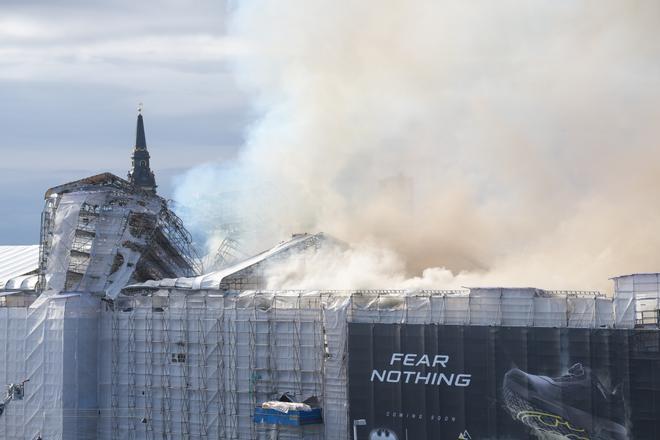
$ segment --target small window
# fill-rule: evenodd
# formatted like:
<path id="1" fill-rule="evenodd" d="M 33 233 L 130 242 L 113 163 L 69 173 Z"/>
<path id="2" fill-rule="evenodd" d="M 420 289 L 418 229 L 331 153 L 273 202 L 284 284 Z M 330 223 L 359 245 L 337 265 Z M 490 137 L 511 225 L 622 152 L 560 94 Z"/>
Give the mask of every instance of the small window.
<path id="1" fill-rule="evenodd" d="M 174 363 L 185 363 L 186 361 L 186 354 L 184 353 L 173 353 L 171 357 L 171 362 Z"/>
<path id="2" fill-rule="evenodd" d="M 141 166 L 144 167 L 146 166 L 146 162 L 145 160 L 141 160 L 140 163 Z"/>

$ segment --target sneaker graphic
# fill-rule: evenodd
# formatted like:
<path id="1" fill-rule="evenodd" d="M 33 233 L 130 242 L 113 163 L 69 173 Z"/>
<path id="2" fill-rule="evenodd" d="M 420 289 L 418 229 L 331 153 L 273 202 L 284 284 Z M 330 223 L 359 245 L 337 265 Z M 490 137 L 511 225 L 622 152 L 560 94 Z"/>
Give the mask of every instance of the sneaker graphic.
<path id="1" fill-rule="evenodd" d="M 503 389 L 505 405 L 513 418 L 523 423 L 539 434 L 551 434 L 556 438 L 569 440 L 624 440 L 628 438 L 625 422 L 624 403 L 619 389 L 612 392 L 606 389 L 596 376 L 580 364 L 574 364 L 564 376 L 554 378 L 529 374 L 516 368 L 510 370 L 505 374 Z"/>

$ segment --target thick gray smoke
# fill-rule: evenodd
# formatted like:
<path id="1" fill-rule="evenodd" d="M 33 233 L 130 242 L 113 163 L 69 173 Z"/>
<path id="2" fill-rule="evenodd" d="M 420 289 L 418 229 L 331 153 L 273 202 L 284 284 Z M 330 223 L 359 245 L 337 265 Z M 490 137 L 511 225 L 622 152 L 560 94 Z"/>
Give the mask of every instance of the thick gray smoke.
<path id="1" fill-rule="evenodd" d="M 215 222 L 220 189 L 251 188 L 252 197 L 241 197 L 235 208 L 262 235 L 255 240 L 265 246 L 293 232 L 321 230 L 355 245 L 352 251 L 333 252 L 325 261 L 306 265 L 306 276 L 284 276 L 283 287 L 452 287 L 477 284 L 520 285 L 570 289 L 609 289 L 607 277 L 633 271 L 660 271 L 660 123 L 660 3 L 651 1 L 549 1 L 371 0 L 343 2 L 332 0 L 253 0 L 239 3 L 233 15 L 231 34 L 248 44 L 249 54 L 237 61 L 236 76 L 252 97 L 261 116 L 248 130 L 246 145 L 234 167 L 204 167 L 206 186 L 199 187 L 200 170 L 192 170 L 182 182 L 177 197 L 197 218 Z"/>

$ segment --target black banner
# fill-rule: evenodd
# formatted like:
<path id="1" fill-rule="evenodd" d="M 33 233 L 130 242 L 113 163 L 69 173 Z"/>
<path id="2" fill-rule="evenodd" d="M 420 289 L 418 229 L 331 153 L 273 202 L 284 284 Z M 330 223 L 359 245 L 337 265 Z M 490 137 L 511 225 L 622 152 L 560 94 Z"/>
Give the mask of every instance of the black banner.
<path id="1" fill-rule="evenodd" d="M 366 420 L 366 426 L 358 426 L 358 439 L 371 440 L 465 440 L 548 439 L 587 440 L 660 439 L 660 331 L 596 329 L 374 324 L 349 324 L 349 391 L 351 428 L 355 420 Z"/>

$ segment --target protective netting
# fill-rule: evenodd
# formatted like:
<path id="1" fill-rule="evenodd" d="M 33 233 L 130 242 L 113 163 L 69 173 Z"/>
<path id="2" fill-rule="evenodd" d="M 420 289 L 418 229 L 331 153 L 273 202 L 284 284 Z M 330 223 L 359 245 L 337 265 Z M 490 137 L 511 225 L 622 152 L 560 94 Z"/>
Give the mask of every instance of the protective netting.
<path id="1" fill-rule="evenodd" d="M 349 439 L 347 330 L 348 322 L 558 327 L 633 327 L 634 321 L 618 315 L 617 301 L 593 294 L 554 293 L 531 289 L 475 289 L 471 291 L 423 292 L 381 291 L 341 292 L 282 292 L 264 291 L 227 294 L 214 290 L 136 290 L 111 302 L 85 294 L 43 295 L 29 307 L 0 307 L 0 378 L 5 385 L 27 380 L 24 399 L 11 401 L 0 418 L 0 438 L 88 439 L 213 439 Z M 323 411 L 324 424 L 293 428 L 253 423 L 254 408 L 285 393 L 293 395 L 298 402 L 315 397 Z"/>
<path id="2" fill-rule="evenodd" d="M 29 308 L 15 307 L 0 308 L 0 346 L 4 352 L 0 365 L 0 379 L 4 385 L 26 381 L 22 400 L 14 400 L 8 403 L 0 421 L 0 439 L 32 439 L 37 437 L 58 439 L 67 438 L 95 438 L 96 422 L 96 372 L 98 317 L 98 302 L 78 295 L 66 295 L 52 298 L 43 297 Z"/>
<path id="3" fill-rule="evenodd" d="M 102 364 L 110 364 L 110 377 L 105 371 L 100 378 L 104 410 L 100 418 L 99 437 L 108 439 L 193 438 L 257 439 L 262 438 L 348 439 L 347 322 L 355 322 L 572 327 L 612 326 L 614 322 L 612 301 L 598 295 L 554 294 L 533 289 L 474 289 L 460 292 L 245 292 L 233 295 L 223 295 L 213 291 L 159 291 L 119 298 L 111 309 L 102 312 L 102 345 L 111 345 Z M 252 423 L 253 408 L 284 393 L 290 393 L 300 401 L 315 396 L 321 403 L 325 423 L 321 426 L 293 427 L 285 428 Z"/>

